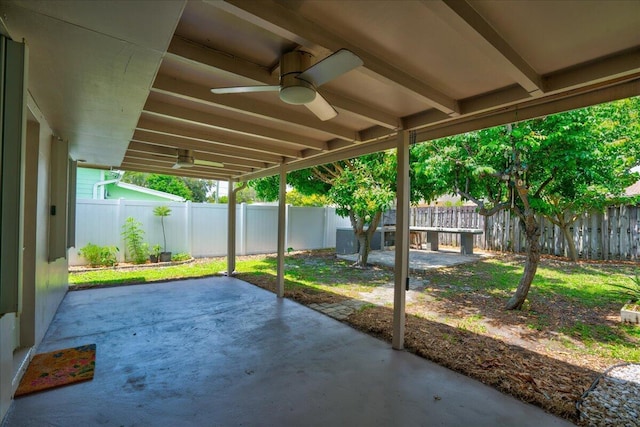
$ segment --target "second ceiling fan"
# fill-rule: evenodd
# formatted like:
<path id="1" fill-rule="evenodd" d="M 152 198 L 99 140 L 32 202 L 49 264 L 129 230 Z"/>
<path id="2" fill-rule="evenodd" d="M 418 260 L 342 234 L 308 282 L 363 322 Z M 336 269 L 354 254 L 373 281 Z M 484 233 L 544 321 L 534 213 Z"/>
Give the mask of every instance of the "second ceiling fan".
<path id="1" fill-rule="evenodd" d="M 284 102 L 295 105 L 304 105 L 321 120 L 325 121 L 337 117 L 337 112 L 317 91 L 318 87 L 362 65 L 363 61 L 352 52 L 346 49 L 341 49 L 324 59 L 312 65 L 313 56 L 308 52 L 297 50 L 286 53 L 280 58 L 280 85 L 267 85 L 213 88 L 210 92 L 217 94 L 250 93 L 258 92 L 279 91 L 279 97 Z"/>

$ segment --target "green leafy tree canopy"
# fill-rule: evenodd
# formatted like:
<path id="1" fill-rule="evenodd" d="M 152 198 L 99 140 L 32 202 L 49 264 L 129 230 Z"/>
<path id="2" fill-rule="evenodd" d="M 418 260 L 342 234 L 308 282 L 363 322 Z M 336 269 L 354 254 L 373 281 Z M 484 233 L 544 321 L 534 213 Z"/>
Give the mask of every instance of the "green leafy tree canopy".
<path id="1" fill-rule="evenodd" d="M 637 163 L 639 136 L 637 129 L 638 98 L 569 112 L 527 121 L 422 143 L 412 149 L 416 173 L 415 186 L 428 201 L 442 194 L 457 194 L 476 203 L 481 214 L 489 216 L 503 210 L 509 210 L 519 218 L 526 235 L 527 256 L 524 271 L 514 295 L 507 304 L 508 309 L 519 309 L 524 302 L 536 271 L 540 255 L 540 238 L 539 217 L 546 217 L 565 230 L 583 212 L 593 209 L 601 209 L 615 196 L 620 196 L 625 188 L 638 177 L 628 170 Z"/>

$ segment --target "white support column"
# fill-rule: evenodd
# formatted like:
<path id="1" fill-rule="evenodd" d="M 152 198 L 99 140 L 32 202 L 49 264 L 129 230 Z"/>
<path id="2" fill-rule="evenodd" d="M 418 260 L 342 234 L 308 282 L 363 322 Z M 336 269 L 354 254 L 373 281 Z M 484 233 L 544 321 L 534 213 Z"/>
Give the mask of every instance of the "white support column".
<path id="1" fill-rule="evenodd" d="M 399 350 L 403 349 L 405 330 L 405 295 L 408 278 L 409 234 L 409 213 L 410 193 L 409 188 L 410 184 L 409 177 L 409 131 L 402 131 L 398 133 L 397 148 L 397 191 L 395 257 L 394 313 L 393 318 L 393 325 L 392 348 Z"/>
<path id="2" fill-rule="evenodd" d="M 280 167 L 279 203 L 278 206 L 278 231 L 277 254 L 277 282 L 276 293 L 279 298 L 284 297 L 284 280 L 285 262 L 284 258 L 286 239 L 286 178 L 286 171 L 285 166 L 283 163 Z"/>
<path id="3" fill-rule="evenodd" d="M 234 183 L 230 178 L 228 181 L 228 219 L 227 242 L 227 276 L 231 276 L 235 273 L 236 255 L 236 193 L 234 190 Z"/>

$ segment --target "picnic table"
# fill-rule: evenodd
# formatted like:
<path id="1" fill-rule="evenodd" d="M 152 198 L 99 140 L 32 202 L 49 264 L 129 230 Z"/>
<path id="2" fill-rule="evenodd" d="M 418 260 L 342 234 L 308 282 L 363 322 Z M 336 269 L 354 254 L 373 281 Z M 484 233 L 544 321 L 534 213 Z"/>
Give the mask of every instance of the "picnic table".
<path id="1" fill-rule="evenodd" d="M 410 243 L 416 245 L 417 248 L 422 249 L 422 234 L 427 233 L 427 242 L 430 243 L 430 249 L 433 251 L 438 251 L 438 238 L 439 233 L 451 233 L 460 234 L 461 254 L 473 254 L 473 237 L 478 234 L 482 234 L 483 230 L 478 229 L 458 228 L 434 227 L 424 227 L 413 226 L 409 227 L 410 235 Z"/>

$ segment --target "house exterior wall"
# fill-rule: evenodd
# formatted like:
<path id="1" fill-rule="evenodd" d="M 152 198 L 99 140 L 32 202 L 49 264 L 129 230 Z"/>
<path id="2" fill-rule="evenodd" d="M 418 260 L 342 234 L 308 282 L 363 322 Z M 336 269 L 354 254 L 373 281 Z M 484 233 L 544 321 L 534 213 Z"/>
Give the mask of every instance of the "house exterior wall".
<path id="1" fill-rule="evenodd" d="M 29 120 L 27 138 L 27 158 L 25 162 L 27 180 L 23 191 L 27 199 L 25 205 L 25 250 L 28 254 L 23 261 L 23 270 L 32 272 L 23 279 L 23 310 L 20 316 L 10 313 L 0 317 L 0 420 L 4 417 L 11 403 L 11 398 L 22 375 L 14 375 L 16 366 L 23 364 L 23 358 L 31 356 L 43 337 L 58 307 L 68 288 L 68 261 L 63 258 L 51 263 L 48 262 L 49 195 L 52 132 L 30 95 L 27 101 Z M 16 327 L 19 329 L 20 345 L 24 351 L 13 353 Z M 28 190 L 36 190 L 32 195 L 27 194 Z"/>
<path id="2" fill-rule="evenodd" d="M 104 171 L 98 169 L 86 168 L 77 168 L 76 189 L 77 199 L 93 199 L 93 188 L 95 183 L 104 180 Z"/>

